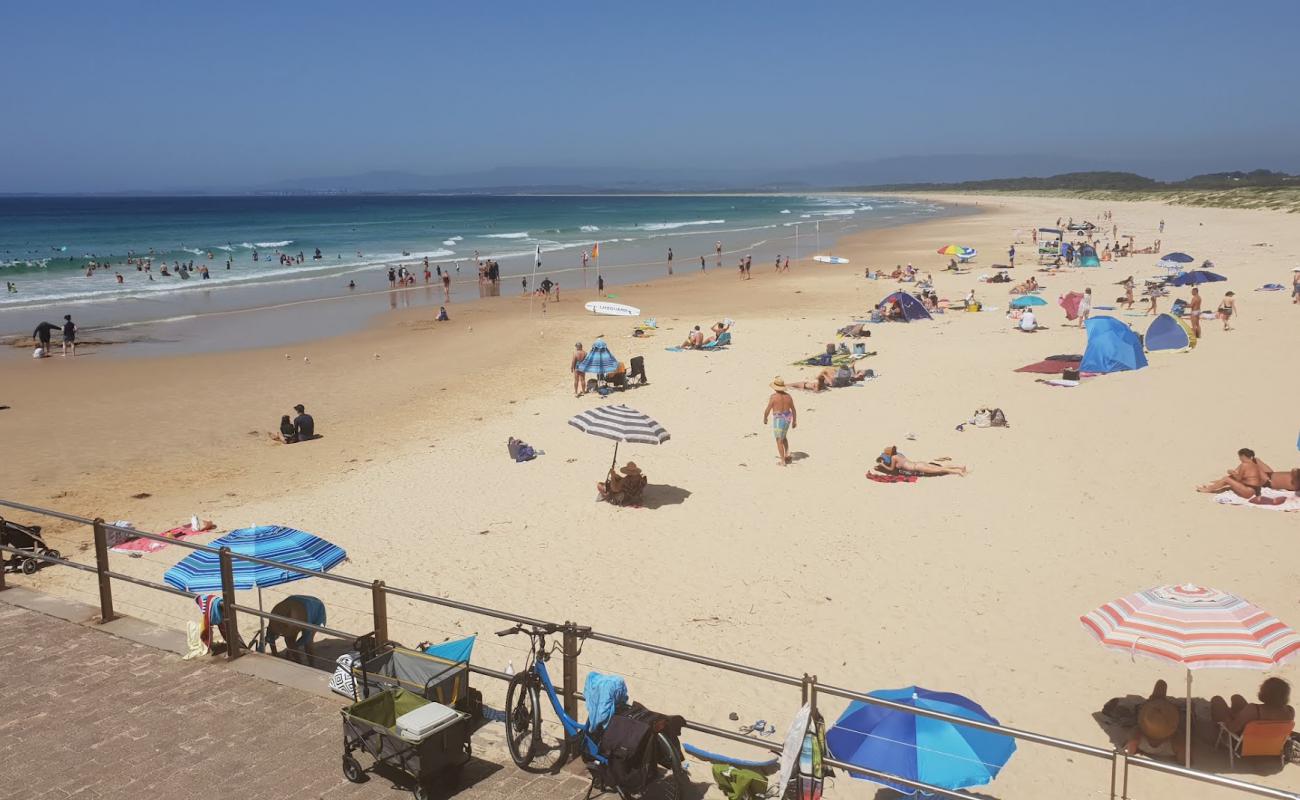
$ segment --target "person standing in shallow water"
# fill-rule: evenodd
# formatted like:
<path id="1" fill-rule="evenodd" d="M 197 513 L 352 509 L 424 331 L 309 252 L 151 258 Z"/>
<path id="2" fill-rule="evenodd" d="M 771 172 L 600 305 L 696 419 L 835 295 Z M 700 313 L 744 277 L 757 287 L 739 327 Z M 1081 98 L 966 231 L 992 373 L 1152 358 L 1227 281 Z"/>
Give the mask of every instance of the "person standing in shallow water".
<path id="1" fill-rule="evenodd" d="M 792 461 L 789 454 L 788 431 L 797 427 L 797 412 L 793 400 L 787 391 L 783 378 L 776 377 L 770 385 L 773 390 L 763 416 L 763 422 L 765 426 L 771 417 L 774 437 L 778 454 L 778 463 L 784 467 Z"/>
<path id="2" fill-rule="evenodd" d="M 668 275 L 672 276 L 673 272 L 673 251 L 671 247 L 669 247 L 667 255 L 667 267 Z"/>

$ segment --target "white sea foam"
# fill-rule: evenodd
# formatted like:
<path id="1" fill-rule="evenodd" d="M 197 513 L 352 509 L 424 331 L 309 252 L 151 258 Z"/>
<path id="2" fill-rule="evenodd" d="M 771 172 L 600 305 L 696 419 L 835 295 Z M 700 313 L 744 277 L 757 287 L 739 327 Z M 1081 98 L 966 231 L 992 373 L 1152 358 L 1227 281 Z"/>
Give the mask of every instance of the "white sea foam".
<path id="1" fill-rule="evenodd" d="M 638 229 L 651 231 L 668 230 L 691 226 L 705 226 L 710 225 L 725 224 L 726 219 L 718 219 L 716 220 L 700 220 L 677 222 L 651 223 L 640 225 Z"/>
<path id="2" fill-rule="evenodd" d="M 789 214 L 792 212 L 788 209 L 784 209 L 779 212 L 781 214 Z"/>
<path id="3" fill-rule="evenodd" d="M 809 219 L 811 218 L 811 214 L 801 214 L 800 217 L 802 219 Z"/>
<path id="4" fill-rule="evenodd" d="M 828 216 L 851 215 L 856 213 L 855 209 L 849 208 L 851 209 L 837 209 L 815 212 L 819 216 Z"/>
<path id="5" fill-rule="evenodd" d="M 447 239 L 441 243 L 447 246 L 453 246 L 457 243 L 455 239 Z"/>
<path id="6" fill-rule="evenodd" d="M 529 237 L 529 233 L 526 231 L 522 232 L 518 232 L 499 234 L 488 234 L 484 236 L 484 238 L 505 239 L 525 239 Z"/>
<path id="7" fill-rule="evenodd" d="M 583 232 L 597 232 L 601 229 L 597 226 L 593 225 L 582 225 L 579 229 Z"/>
<path id="8" fill-rule="evenodd" d="M 233 252 L 233 248 L 230 246 L 218 246 L 214 249 L 221 250 L 227 252 Z"/>
<path id="9" fill-rule="evenodd" d="M 182 247 L 181 250 L 192 254 L 201 256 L 205 254 L 205 251 L 195 248 Z"/>
<path id="10" fill-rule="evenodd" d="M 293 240 L 282 240 L 284 241 L 266 242 L 260 242 L 256 243 L 256 246 L 262 248 L 278 248 L 285 247 L 293 243 Z"/>

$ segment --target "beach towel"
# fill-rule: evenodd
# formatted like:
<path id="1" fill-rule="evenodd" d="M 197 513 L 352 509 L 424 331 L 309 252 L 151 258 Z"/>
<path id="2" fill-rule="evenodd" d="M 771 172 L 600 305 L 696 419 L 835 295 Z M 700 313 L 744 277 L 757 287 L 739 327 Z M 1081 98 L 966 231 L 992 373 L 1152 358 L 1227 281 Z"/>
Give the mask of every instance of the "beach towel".
<path id="1" fill-rule="evenodd" d="M 866 477 L 870 480 L 881 483 L 910 483 L 919 481 L 919 477 L 915 475 L 895 474 L 885 474 L 877 472 L 867 472 Z"/>
<path id="2" fill-rule="evenodd" d="M 1047 374 L 1059 374 L 1066 369 L 1077 369 L 1082 359 L 1070 361 L 1060 360 L 1049 358 L 1041 361 L 1029 364 L 1013 371 L 1020 373 Z"/>
<path id="3" fill-rule="evenodd" d="M 618 710 L 628 704 L 628 692 L 625 680 L 621 676 L 604 674 L 592 671 L 586 676 L 583 692 L 588 714 L 587 727 L 590 732 L 596 733 L 602 730 Z"/>
<path id="4" fill-rule="evenodd" d="M 1267 283 L 1254 291 L 1281 291 L 1285 289 L 1283 285 L 1275 283 Z"/>
<path id="5" fill-rule="evenodd" d="M 186 651 L 182 656 L 182 660 L 190 660 L 200 657 L 210 655 L 210 647 L 202 638 L 199 623 L 189 620 L 186 627 Z"/>
<path id="6" fill-rule="evenodd" d="M 167 542 L 137 537 L 124 540 L 110 548 L 113 552 L 125 553 L 137 558 L 143 555 L 158 552 L 168 546 Z M 181 539 L 209 532 L 214 529 L 202 530 L 194 530 L 188 523 L 187 525 L 175 527 L 160 534 L 171 539 Z"/>
<path id="7" fill-rule="evenodd" d="M 1213 496 L 1215 502 L 1226 505 L 1249 507 L 1273 511 L 1295 512 L 1300 510 L 1300 499 L 1293 492 L 1263 488 L 1262 497 L 1269 500 L 1284 500 L 1278 505 L 1253 503 L 1248 499 L 1242 498 L 1230 491 L 1220 493 Z"/>
<path id="8" fill-rule="evenodd" d="M 210 649 L 212 642 L 212 631 L 214 627 L 219 627 L 223 618 L 221 609 L 222 599 L 219 595 L 211 594 L 196 595 L 194 599 L 201 612 L 200 640 L 204 646 Z"/>
<path id="9" fill-rule="evenodd" d="M 1054 387 L 1065 388 L 1076 388 L 1081 382 L 1076 380 L 1053 379 L 1039 379 L 1035 382 Z"/>
<path id="10" fill-rule="evenodd" d="M 877 351 L 870 351 L 860 354 L 852 354 L 838 353 L 827 359 L 827 353 L 794 362 L 790 366 L 825 366 L 845 367 L 850 366 L 856 361 L 871 356 L 877 355 Z"/>

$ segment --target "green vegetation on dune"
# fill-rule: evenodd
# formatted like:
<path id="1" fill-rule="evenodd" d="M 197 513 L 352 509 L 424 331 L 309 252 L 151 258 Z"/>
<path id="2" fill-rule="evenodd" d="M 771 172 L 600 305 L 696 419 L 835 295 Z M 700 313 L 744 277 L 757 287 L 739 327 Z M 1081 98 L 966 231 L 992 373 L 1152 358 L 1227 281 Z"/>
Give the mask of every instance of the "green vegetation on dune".
<path id="1" fill-rule="evenodd" d="M 1175 205 L 1230 208 L 1282 210 L 1300 214 L 1300 177 L 1266 170 L 1206 174 L 1175 182 L 1160 182 L 1130 172 L 1091 172 L 1071 173 L 1041 178 L 1011 178 L 944 184 L 900 184 L 862 188 L 866 190 L 911 192 L 926 191 L 961 192 L 985 194 L 992 193 L 1068 196 L 1086 199 L 1121 201 L 1152 201 Z"/>

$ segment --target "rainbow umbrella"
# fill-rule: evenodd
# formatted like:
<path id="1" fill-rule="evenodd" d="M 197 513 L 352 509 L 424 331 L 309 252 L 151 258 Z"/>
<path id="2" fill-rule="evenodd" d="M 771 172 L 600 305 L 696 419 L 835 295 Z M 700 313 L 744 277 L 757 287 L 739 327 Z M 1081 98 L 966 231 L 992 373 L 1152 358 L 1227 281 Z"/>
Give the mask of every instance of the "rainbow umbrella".
<path id="1" fill-rule="evenodd" d="M 1275 617 L 1242 598 L 1216 589 L 1186 584 L 1156 587 L 1118 599 L 1080 617 L 1082 625 L 1107 648 L 1185 666 L 1187 683 L 1186 760 L 1190 767 L 1191 726 L 1191 670 L 1207 668 L 1240 668 L 1266 670 L 1282 664 L 1300 653 L 1300 634 Z"/>
<path id="2" fill-rule="evenodd" d="M 960 260 L 964 261 L 974 257 L 978 253 L 974 248 L 952 244 L 939 248 L 937 252 L 941 255 L 955 256 Z"/>

